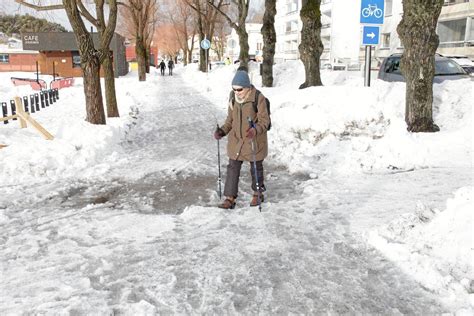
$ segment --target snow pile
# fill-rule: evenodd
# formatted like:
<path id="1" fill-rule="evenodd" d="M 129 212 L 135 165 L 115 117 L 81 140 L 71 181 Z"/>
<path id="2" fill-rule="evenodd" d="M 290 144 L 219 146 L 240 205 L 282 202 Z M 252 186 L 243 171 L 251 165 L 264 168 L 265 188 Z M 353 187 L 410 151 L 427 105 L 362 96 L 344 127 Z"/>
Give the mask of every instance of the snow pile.
<path id="1" fill-rule="evenodd" d="M 139 104 L 148 102 L 149 95 L 145 93 L 136 95 L 132 92 L 141 89 L 135 74 L 117 80 L 117 97 L 121 118 L 107 118 L 107 125 L 93 125 L 85 121 L 85 106 L 82 79 L 76 78 L 74 87 L 60 90 L 57 102 L 31 115 L 34 119 L 56 138 L 52 141 L 44 140 L 40 134 L 31 127 L 20 129 L 18 121 L 11 121 L 0 128 L 0 144 L 9 145 L 0 151 L 2 162 L 0 169 L 2 184 L 12 184 L 24 181 L 31 181 L 40 180 L 46 176 L 51 182 L 58 178 L 78 176 L 86 178 L 103 174 L 110 170 L 111 166 L 118 163 L 125 163 L 120 155 L 122 149 L 120 145 L 134 120 L 130 108 Z M 4 73 L 0 77 L 5 84 L 0 89 L 0 101 L 6 102 L 9 108 L 9 100 L 17 96 L 21 97 L 35 92 L 28 86 L 13 86 L 9 79 L 12 73 Z M 14 77 L 35 78 L 33 73 L 13 73 Z M 47 76 L 41 76 L 47 83 L 52 79 Z M 152 79 L 147 85 L 152 85 Z"/>
<path id="2" fill-rule="evenodd" d="M 396 262 L 410 275 L 427 288 L 447 298 L 447 304 L 456 304 L 460 302 L 470 300 L 471 304 L 470 312 L 474 312 L 474 275 L 473 264 L 474 260 L 473 235 L 473 205 L 474 187 L 462 187 L 447 202 L 446 210 L 442 212 L 430 209 L 423 205 L 419 205 L 416 214 L 408 214 L 371 233 L 368 241 L 381 251 L 391 260 Z"/>
<path id="3" fill-rule="evenodd" d="M 364 87 L 363 77 L 360 72 L 321 71 L 324 86 L 298 90 L 299 85 L 304 82 L 304 69 L 300 60 L 274 65 L 274 88 L 261 88 L 258 71 L 252 68 L 250 75 L 254 84 L 271 100 L 272 120 L 273 129 L 269 134 L 271 159 L 277 160 L 286 165 L 293 172 L 313 172 L 316 165 L 326 170 L 333 169 L 339 172 L 351 173 L 356 171 L 393 170 L 405 170 L 452 165 L 467 166 L 471 165 L 472 149 L 472 116 L 473 82 L 469 79 L 446 82 L 434 85 L 434 101 L 433 105 L 434 121 L 442 128 L 440 133 L 421 133 L 413 134 L 406 131 L 405 116 L 405 84 L 373 80 L 371 87 Z M 235 67 L 227 66 L 216 68 L 209 74 L 198 73 L 196 64 L 185 68 L 184 75 L 188 82 L 198 88 L 222 109 L 226 109 L 230 86 Z"/>

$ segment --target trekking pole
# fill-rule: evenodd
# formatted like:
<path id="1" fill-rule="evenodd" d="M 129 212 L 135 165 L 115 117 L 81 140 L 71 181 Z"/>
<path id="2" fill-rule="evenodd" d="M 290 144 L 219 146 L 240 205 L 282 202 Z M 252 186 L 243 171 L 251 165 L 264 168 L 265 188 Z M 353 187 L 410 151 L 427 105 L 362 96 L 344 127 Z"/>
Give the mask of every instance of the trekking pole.
<path id="1" fill-rule="evenodd" d="M 220 158 L 220 142 L 218 138 L 217 142 L 218 156 L 218 188 L 219 198 L 220 200 L 222 196 L 221 189 L 221 181 L 222 183 L 221 176 Z M 219 129 L 219 125 L 217 123 L 217 129 Z"/>
<path id="2" fill-rule="evenodd" d="M 253 161 L 254 171 L 254 175 L 256 183 L 257 193 L 257 202 L 259 209 L 260 213 L 261 211 L 261 196 L 260 187 L 258 177 L 256 159 L 256 150 L 254 142 L 254 139 L 252 139 L 251 142 Z M 255 128 L 255 124 L 254 123 L 250 117 L 247 117 L 248 125 L 249 123 L 249 128 Z"/>

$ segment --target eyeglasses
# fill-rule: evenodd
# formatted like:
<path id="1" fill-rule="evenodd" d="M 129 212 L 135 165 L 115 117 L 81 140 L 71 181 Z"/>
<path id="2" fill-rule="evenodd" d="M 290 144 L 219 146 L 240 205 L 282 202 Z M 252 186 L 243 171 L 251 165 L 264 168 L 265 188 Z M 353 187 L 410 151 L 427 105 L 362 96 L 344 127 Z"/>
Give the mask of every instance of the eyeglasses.
<path id="1" fill-rule="evenodd" d="M 238 92 L 244 91 L 242 90 L 245 88 L 233 88 L 232 87 L 233 91 Z"/>

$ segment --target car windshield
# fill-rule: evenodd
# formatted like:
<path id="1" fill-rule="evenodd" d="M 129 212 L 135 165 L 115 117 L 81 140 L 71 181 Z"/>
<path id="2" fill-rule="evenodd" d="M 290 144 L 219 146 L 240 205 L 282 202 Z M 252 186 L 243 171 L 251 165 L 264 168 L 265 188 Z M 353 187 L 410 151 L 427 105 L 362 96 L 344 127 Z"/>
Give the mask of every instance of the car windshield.
<path id="1" fill-rule="evenodd" d="M 384 71 L 387 73 L 401 74 L 400 65 L 400 59 L 399 57 L 391 58 L 389 57 L 387 60 Z"/>
<path id="2" fill-rule="evenodd" d="M 465 72 L 458 64 L 451 60 L 437 60 L 435 63 L 435 76 L 444 75 L 463 75 L 467 74 Z"/>

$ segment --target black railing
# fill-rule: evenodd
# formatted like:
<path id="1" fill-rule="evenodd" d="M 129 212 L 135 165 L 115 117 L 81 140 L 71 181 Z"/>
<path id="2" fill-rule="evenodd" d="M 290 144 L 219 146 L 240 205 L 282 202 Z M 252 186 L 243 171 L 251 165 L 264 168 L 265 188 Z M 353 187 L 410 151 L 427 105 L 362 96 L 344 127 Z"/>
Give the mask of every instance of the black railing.
<path id="1" fill-rule="evenodd" d="M 59 89 L 49 89 L 51 90 L 46 90 L 20 98 L 24 111 L 31 114 L 37 112 L 54 103 L 59 99 Z M 4 118 L 9 116 L 7 102 L 0 102 L 3 118 Z M 17 110 L 14 100 L 10 100 L 10 112 L 12 116 L 16 114 Z M 8 124 L 8 120 L 4 120 L 3 123 Z M 17 118 L 13 118 L 12 120 L 17 120 Z"/>

